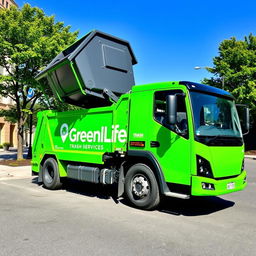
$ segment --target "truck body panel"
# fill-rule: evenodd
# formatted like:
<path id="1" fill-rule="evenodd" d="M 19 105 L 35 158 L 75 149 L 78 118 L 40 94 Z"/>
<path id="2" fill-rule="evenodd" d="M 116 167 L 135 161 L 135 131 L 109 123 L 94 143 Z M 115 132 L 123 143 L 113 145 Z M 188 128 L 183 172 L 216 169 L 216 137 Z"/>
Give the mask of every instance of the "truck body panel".
<path id="1" fill-rule="evenodd" d="M 45 154 L 55 155 L 59 161 L 67 161 L 98 164 L 103 164 L 103 155 L 108 152 L 122 151 L 126 151 L 127 139 L 129 95 L 125 95 L 120 99 L 119 103 L 112 106 L 86 110 L 70 111 L 61 113 L 49 111 L 40 112 L 38 116 L 38 124 L 35 136 L 36 138 L 33 147 L 33 163 L 42 160 Z M 33 168 L 34 172 L 40 170 L 33 167 Z M 66 176 L 66 174 L 62 172 L 62 176 Z"/>
<path id="2" fill-rule="evenodd" d="M 106 164 L 103 156 L 117 154 L 120 162 L 121 154 L 125 162 L 129 151 L 138 152 L 138 156 L 142 152 L 150 152 L 161 169 L 162 181 L 163 193 L 184 193 L 192 195 L 218 195 L 241 190 L 246 186 L 246 173 L 242 170 L 244 146 L 207 146 L 195 140 L 195 130 L 189 94 L 187 87 L 176 82 L 169 82 L 135 87 L 136 88 L 129 93 L 122 96 L 119 101 L 111 106 L 91 109 L 87 109 L 60 113 L 49 111 L 39 113 L 38 122 L 33 149 L 33 171 L 39 172 L 41 163 L 46 155 L 53 155 L 58 161 L 61 177 L 67 176 L 67 164 L 83 166 L 98 166 L 103 169 Z M 158 114 L 162 114 L 161 104 L 161 97 L 167 93 L 184 93 L 184 103 L 180 114 L 185 115 L 187 120 L 187 134 L 183 136 L 158 119 Z M 198 177 L 198 155 L 208 161 L 212 172 L 213 177 Z M 203 183 L 211 184 L 216 188 L 208 190 L 202 188 Z M 231 182 L 233 187 L 227 187 Z M 75 170 L 81 168 L 71 167 Z"/>

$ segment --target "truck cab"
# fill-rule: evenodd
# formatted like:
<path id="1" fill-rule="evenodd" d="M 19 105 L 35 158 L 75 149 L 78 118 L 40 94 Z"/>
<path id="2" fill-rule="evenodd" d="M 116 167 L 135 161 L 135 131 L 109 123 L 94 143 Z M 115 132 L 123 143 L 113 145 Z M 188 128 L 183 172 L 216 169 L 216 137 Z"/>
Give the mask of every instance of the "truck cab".
<path id="1" fill-rule="evenodd" d="M 128 152 L 131 151 L 134 156 L 139 151 L 141 156 L 143 151 L 145 155 L 152 154 L 152 156 L 161 168 L 161 172 L 166 184 L 161 188 L 164 194 L 168 195 L 172 195 L 183 198 L 187 198 L 191 195 L 199 196 L 218 195 L 233 192 L 243 189 L 246 185 L 246 173 L 243 169 L 244 155 L 244 147 L 241 127 L 233 96 L 227 92 L 223 90 L 205 85 L 189 82 L 178 82 L 160 83 L 133 87 L 131 95 L 130 123 Z M 176 102 L 168 102 L 168 97 L 173 100 Z M 174 117 L 174 122 L 169 116 Z"/>

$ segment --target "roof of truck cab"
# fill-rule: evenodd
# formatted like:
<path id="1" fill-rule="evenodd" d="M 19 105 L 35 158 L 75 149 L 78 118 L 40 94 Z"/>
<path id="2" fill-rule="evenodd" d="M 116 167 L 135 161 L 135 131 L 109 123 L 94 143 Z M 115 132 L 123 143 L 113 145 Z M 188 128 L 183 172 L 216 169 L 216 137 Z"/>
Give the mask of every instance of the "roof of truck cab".
<path id="1" fill-rule="evenodd" d="M 196 91 L 220 96 L 225 97 L 232 99 L 234 99 L 233 95 L 227 91 L 211 86 L 203 84 L 195 83 L 196 82 L 182 81 L 167 81 L 169 82 L 151 83 L 153 84 L 137 85 L 132 87 L 132 92 L 137 92 L 151 90 L 161 90 L 175 88 L 180 88 L 184 86 L 190 91 Z"/>
<path id="2" fill-rule="evenodd" d="M 153 83 L 141 85 L 136 85 L 132 87 L 132 92 L 138 92 L 142 91 L 149 90 L 167 89 L 171 87 L 181 87 L 178 81 L 175 81 L 171 82 L 170 81 L 166 82 Z"/>

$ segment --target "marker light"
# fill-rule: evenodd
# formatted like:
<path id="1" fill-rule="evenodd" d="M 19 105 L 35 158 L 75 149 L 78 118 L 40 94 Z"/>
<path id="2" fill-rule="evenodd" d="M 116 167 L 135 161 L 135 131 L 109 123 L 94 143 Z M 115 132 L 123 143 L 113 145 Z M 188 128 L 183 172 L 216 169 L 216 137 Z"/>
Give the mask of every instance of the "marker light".
<path id="1" fill-rule="evenodd" d="M 214 184 L 210 183 L 208 183 L 202 182 L 201 185 L 202 183 L 202 188 L 206 190 L 215 190 L 215 188 Z"/>
<path id="2" fill-rule="evenodd" d="M 243 159 L 241 168 L 241 172 L 243 172 L 244 168 L 244 159 Z"/>

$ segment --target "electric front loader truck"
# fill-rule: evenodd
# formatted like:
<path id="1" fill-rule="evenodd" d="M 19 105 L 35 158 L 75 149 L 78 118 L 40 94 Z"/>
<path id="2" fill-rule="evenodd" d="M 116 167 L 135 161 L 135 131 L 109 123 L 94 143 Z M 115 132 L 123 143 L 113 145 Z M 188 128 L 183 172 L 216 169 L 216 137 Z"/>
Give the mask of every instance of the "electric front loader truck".
<path id="1" fill-rule="evenodd" d="M 246 187 L 246 173 L 244 169 L 244 146 L 240 121 L 232 95 L 226 91 L 205 85 L 185 81 L 175 82 L 167 82 L 134 86 L 133 66 L 137 61 L 128 42 L 99 31 L 92 31 L 62 52 L 36 77 L 43 84 L 47 82 L 58 99 L 64 102 L 82 107 L 81 110 L 63 112 L 45 111 L 38 113 L 38 121 L 33 146 L 32 172 L 37 175 L 46 188 L 51 189 L 60 188 L 65 177 L 87 182 L 116 185 L 118 197 L 125 196 L 132 206 L 143 209 L 153 209 L 159 204 L 161 195 L 187 199 L 191 196 L 216 196 L 241 190 Z M 248 125 L 248 112 L 245 108 L 242 124 Z"/>

